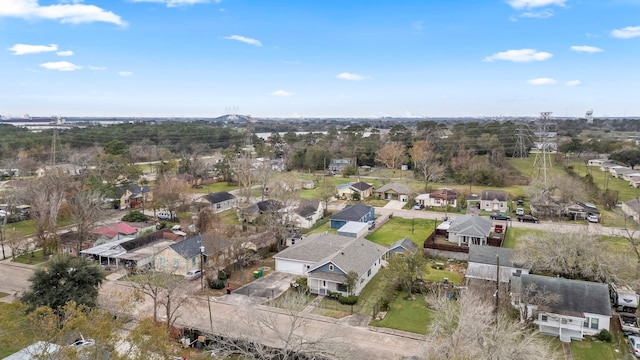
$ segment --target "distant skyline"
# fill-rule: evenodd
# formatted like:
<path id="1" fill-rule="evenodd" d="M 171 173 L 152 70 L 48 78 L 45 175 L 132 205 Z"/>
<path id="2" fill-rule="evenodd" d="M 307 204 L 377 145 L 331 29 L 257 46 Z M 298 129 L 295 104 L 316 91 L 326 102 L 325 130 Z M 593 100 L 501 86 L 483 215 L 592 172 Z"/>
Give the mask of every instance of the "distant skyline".
<path id="1" fill-rule="evenodd" d="M 614 116 L 640 116 L 640 16 L 640 0 L 423 0 L 369 1 L 127 0 L 0 0 L 0 114 L 6 116 L 118 116 L 217 117 L 231 112 L 259 117 L 387 117 L 537 116 L 541 111 L 552 111 L 555 117 L 581 117 L 591 108 L 595 117 Z"/>

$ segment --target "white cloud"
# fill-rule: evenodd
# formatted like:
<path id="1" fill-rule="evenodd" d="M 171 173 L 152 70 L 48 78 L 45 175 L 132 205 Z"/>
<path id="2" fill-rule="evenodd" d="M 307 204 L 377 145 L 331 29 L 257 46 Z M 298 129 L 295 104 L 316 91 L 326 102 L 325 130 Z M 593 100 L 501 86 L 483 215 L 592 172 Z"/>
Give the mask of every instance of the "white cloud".
<path id="1" fill-rule="evenodd" d="M 65 51 L 59 51 L 55 53 L 59 56 L 71 56 L 75 53 L 73 51 L 69 50 Z"/>
<path id="2" fill-rule="evenodd" d="M 224 38 L 224 39 L 233 40 L 242 42 L 259 47 L 261 47 L 262 43 L 258 40 L 238 35 L 233 35 L 225 37 Z"/>
<path id="3" fill-rule="evenodd" d="M 572 87 L 581 85 L 583 83 L 579 80 L 570 80 L 565 83 L 566 86 Z"/>
<path id="4" fill-rule="evenodd" d="M 120 16 L 108 11 L 94 5 L 87 5 L 75 3 L 67 4 L 63 3 L 48 5 L 40 5 L 37 0 L 1 0 L 0 13 L 0 17 L 10 17 L 26 19 L 41 19 L 56 20 L 62 23 L 70 23 L 74 24 L 96 22 L 103 22 L 112 23 L 121 26 L 126 26 L 127 24 Z"/>
<path id="5" fill-rule="evenodd" d="M 544 61 L 554 56 L 550 53 L 546 52 L 539 52 L 534 49 L 521 49 L 519 50 L 508 50 L 504 52 L 499 52 L 487 57 L 483 61 L 490 62 L 496 60 L 501 60 L 517 62 Z"/>
<path id="6" fill-rule="evenodd" d="M 571 46 L 570 49 L 577 52 L 582 52 L 593 53 L 602 52 L 603 50 L 597 47 L 592 46 L 588 46 L 584 45 L 586 46 Z"/>
<path id="7" fill-rule="evenodd" d="M 539 78 L 535 79 L 532 79 L 527 81 L 527 83 L 534 85 L 552 85 L 557 83 L 558 82 L 554 79 L 550 78 Z"/>
<path id="8" fill-rule="evenodd" d="M 210 1 L 206 0 L 132 0 L 135 2 L 149 2 L 166 4 L 167 7 L 176 7 L 192 5 L 202 3 L 207 3 Z M 215 0 L 216 3 L 220 2 L 220 0 Z"/>
<path id="9" fill-rule="evenodd" d="M 103 71 L 107 69 L 106 67 L 94 66 L 88 66 L 88 69 L 96 71 Z"/>
<path id="10" fill-rule="evenodd" d="M 537 11 L 529 11 L 519 14 L 519 17 L 526 18 L 531 18 L 544 19 L 552 17 L 555 13 L 550 9 L 543 9 L 545 10 Z"/>
<path id="11" fill-rule="evenodd" d="M 119 75 L 123 77 L 133 76 L 133 72 L 127 71 L 119 71 L 118 74 Z"/>
<path id="12" fill-rule="evenodd" d="M 516 9 L 530 9 L 539 7 L 543 7 L 552 5 L 561 6 L 565 6 L 566 0 L 510 0 L 506 2 L 511 6 Z"/>
<path id="13" fill-rule="evenodd" d="M 77 70 L 82 68 L 82 67 L 74 64 L 67 61 L 61 61 L 57 62 L 47 62 L 39 65 L 42 67 L 50 70 L 65 71 L 72 71 Z"/>
<path id="14" fill-rule="evenodd" d="M 640 26 L 636 26 L 634 27 L 631 26 L 620 29 L 616 29 L 611 32 L 611 36 L 616 38 L 627 39 L 633 38 L 636 37 L 640 37 Z"/>
<path id="15" fill-rule="evenodd" d="M 370 79 L 370 77 L 364 76 L 357 74 L 345 72 L 344 72 L 337 75 L 337 78 L 345 80 L 359 81 L 367 79 Z"/>
<path id="16" fill-rule="evenodd" d="M 272 91 L 271 95 L 276 96 L 286 97 L 294 95 L 293 93 L 285 91 L 286 90 L 278 90 L 273 92 Z"/>
<path id="17" fill-rule="evenodd" d="M 20 44 L 16 44 L 6 50 L 13 51 L 13 55 L 21 55 L 38 53 L 47 52 L 57 51 L 58 45 L 54 44 L 44 45 L 36 45 Z"/>

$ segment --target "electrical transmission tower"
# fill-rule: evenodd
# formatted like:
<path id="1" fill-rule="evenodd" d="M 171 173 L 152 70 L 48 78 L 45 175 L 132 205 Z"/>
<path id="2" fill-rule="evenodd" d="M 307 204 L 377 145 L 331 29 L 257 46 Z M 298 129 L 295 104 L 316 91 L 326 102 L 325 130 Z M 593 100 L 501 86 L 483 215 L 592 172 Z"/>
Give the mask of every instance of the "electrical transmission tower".
<path id="1" fill-rule="evenodd" d="M 523 122 L 518 124 L 516 130 L 516 141 L 514 150 L 513 154 L 513 158 L 525 158 L 529 156 L 528 147 L 529 142 L 530 144 L 529 137 L 529 129 L 527 125 Z"/>
<path id="2" fill-rule="evenodd" d="M 539 139 L 535 144 L 537 150 L 533 166 L 532 180 L 544 181 L 545 188 L 548 184 L 548 169 L 550 169 L 552 165 L 551 157 L 551 153 L 557 149 L 556 137 L 550 130 L 551 125 L 549 121 L 552 112 L 541 112 L 541 117 L 539 123 L 537 135 Z"/>
<path id="3" fill-rule="evenodd" d="M 55 116 L 52 121 L 53 127 L 52 142 L 51 146 L 50 161 L 49 160 L 50 166 L 56 165 L 57 157 L 57 152 L 62 150 L 60 143 L 58 131 L 59 127 L 64 124 L 65 120 L 59 117 L 60 116 Z"/>

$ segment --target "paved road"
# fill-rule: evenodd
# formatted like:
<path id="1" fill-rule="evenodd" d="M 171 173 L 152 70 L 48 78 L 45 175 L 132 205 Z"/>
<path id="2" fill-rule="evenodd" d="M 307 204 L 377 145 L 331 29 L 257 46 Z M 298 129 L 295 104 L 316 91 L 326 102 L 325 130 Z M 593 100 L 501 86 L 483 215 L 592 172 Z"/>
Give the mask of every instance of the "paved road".
<path id="1" fill-rule="evenodd" d="M 0 261 L 0 292 L 6 293 L 12 295 L 0 298 L 0 301 L 6 302 L 10 302 L 14 300 L 16 296 L 26 289 L 30 284 L 28 280 L 33 273 L 36 266 L 22 264 L 13 262 L 9 258 L 8 260 Z"/>

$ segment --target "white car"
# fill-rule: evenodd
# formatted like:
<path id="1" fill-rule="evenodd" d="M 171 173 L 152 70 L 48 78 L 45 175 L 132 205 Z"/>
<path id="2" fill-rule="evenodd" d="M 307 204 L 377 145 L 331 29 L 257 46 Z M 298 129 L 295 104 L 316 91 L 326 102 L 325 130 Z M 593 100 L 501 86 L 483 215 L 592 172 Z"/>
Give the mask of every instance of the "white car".
<path id="1" fill-rule="evenodd" d="M 640 337 L 636 336 L 628 336 L 628 340 L 632 354 L 636 357 L 640 357 Z"/>
<path id="2" fill-rule="evenodd" d="M 517 208 L 516 211 L 516 215 L 525 215 L 524 209 L 522 208 Z"/>
<path id="3" fill-rule="evenodd" d="M 597 216 L 595 215 L 588 215 L 587 220 L 592 223 L 598 223 L 599 220 Z"/>
<path id="4" fill-rule="evenodd" d="M 194 269 L 196 270 L 189 270 L 185 276 L 186 281 L 187 280 L 194 280 L 202 276 L 202 275 L 204 271 L 199 269 Z"/>
<path id="5" fill-rule="evenodd" d="M 95 345 L 95 341 L 92 339 L 85 339 L 81 334 L 81 338 L 79 339 L 78 339 L 71 344 L 71 346 L 78 348 L 83 348 L 87 346 L 91 346 Z"/>

